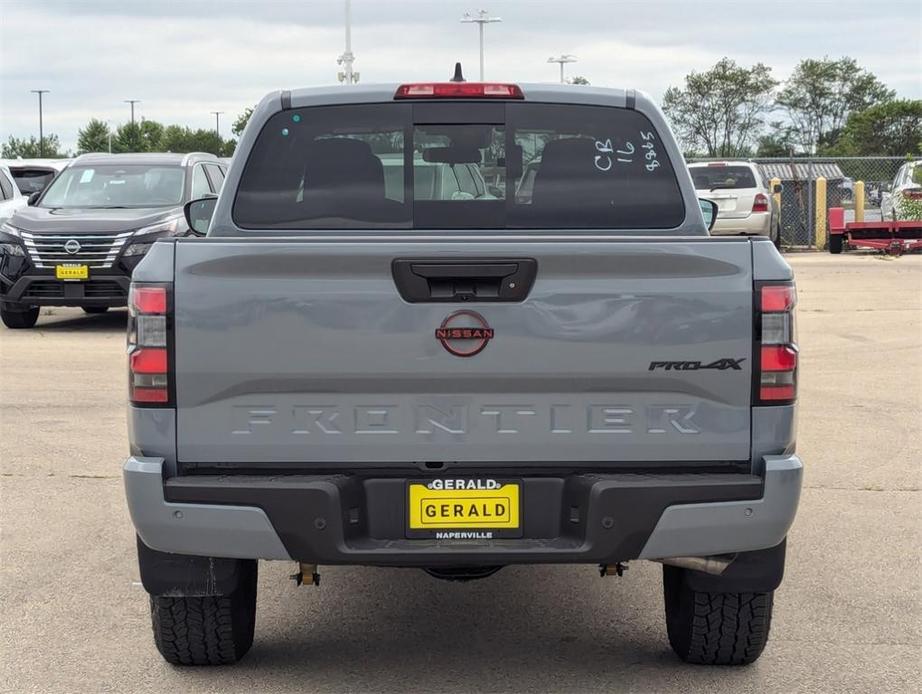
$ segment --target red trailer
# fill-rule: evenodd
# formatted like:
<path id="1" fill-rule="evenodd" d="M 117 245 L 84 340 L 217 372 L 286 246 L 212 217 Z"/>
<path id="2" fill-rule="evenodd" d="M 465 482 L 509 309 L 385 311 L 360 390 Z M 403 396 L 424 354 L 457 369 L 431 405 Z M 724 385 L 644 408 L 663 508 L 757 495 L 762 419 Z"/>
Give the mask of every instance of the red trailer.
<path id="1" fill-rule="evenodd" d="M 844 207 L 829 208 L 829 252 L 836 254 L 851 248 L 870 248 L 896 255 L 922 249 L 922 220 L 908 221 L 844 222 Z"/>

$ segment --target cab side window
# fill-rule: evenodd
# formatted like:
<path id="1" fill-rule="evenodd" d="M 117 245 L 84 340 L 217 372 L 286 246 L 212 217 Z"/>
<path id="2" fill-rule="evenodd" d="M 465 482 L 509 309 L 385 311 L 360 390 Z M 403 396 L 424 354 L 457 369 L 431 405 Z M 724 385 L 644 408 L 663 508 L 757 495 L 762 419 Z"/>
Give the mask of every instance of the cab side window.
<path id="1" fill-rule="evenodd" d="M 195 200 L 203 197 L 212 192 L 209 183 L 202 165 L 196 165 L 193 169 L 190 199 Z"/>

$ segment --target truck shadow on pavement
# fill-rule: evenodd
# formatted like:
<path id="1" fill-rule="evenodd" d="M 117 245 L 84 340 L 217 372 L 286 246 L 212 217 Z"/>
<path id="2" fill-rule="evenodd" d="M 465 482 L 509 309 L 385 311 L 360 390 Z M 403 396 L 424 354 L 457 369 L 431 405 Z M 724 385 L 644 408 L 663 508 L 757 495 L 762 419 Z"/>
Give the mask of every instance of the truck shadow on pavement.
<path id="1" fill-rule="evenodd" d="M 103 314 L 89 315 L 78 309 L 64 309 L 56 308 L 49 313 L 43 310 L 34 329 L 46 332 L 66 331 L 75 332 L 102 332 L 125 333 L 128 314 L 127 309 L 111 309 Z"/>
<path id="2" fill-rule="evenodd" d="M 466 583 L 440 582 L 417 570 L 323 567 L 320 588 L 299 588 L 280 584 L 280 565 L 263 563 L 255 643 L 249 655 L 230 672 L 182 671 L 211 687 L 225 678 L 235 688 L 286 692 L 299 681 L 313 691 L 576 691 L 650 687 L 655 681 L 670 688 L 683 681 L 700 687 L 702 669 L 680 663 L 671 651 L 666 637 L 658 566 L 633 566 L 625 579 L 599 578 L 593 566 L 508 567 L 489 579 Z M 749 681 L 754 672 L 722 670 L 721 681 Z"/>

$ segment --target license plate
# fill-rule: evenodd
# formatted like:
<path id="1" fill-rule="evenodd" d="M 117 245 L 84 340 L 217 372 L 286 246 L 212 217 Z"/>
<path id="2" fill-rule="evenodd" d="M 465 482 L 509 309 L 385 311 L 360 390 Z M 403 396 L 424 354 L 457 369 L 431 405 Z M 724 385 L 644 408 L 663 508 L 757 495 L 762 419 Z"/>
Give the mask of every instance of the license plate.
<path id="1" fill-rule="evenodd" d="M 55 272 L 56 279 L 69 280 L 84 280 L 88 279 L 89 273 L 88 265 L 72 264 L 56 265 Z"/>
<path id="2" fill-rule="evenodd" d="M 516 482 L 501 482 L 490 479 L 440 479 L 424 483 L 409 483 L 408 488 L 408 528 L 414 536 L 421 532 L 435 533 L 434 537 L 445 537 L 449 539 L 457 534 L 461 540 L 466 536 L 462 533 L 448 533 L 440 531 L 486 531 L 486 533 L 472 533 L 472 538 L 493 537 L 492 531 L 504 531 L 503 535 L 509 537 L 509 530 L 517 534 L 521 527 L 520 510 L 520 484 Z"/>

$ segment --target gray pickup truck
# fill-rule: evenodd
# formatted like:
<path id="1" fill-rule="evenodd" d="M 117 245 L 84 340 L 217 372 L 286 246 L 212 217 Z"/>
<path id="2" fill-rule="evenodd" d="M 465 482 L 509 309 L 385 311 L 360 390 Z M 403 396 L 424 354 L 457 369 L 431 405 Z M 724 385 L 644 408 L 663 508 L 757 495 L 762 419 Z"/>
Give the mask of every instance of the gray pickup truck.
<path id="1" fill-rule="evenodd" d="M 674 652 L 694 664 L 746 664 L 760 657 L 768 636 L 774 591 L 782 581 L 786 536 L 798 506 L 803 465 L 794 452 L 797 375 L 792 272 L 768 238 L 709 238 L 713 205 L 699 203 L 679 149 L 658 108 L 640 91 L 559 86 L 447 82 L 284 91 L 269 94 L 252 114 L 219 197 L 187 203 L 187 219 L 204 238 L 159 239 L 133 274 L 129 304 L 130 457 L 123 467 L 128 506 L 136 530 L 141 580 L 150 597 L 155 643 L 166 661 L 178 664 L 223 664 L 239 660 L 253 644 L 258 560 L 294 560 L 298 581 L 318 582 L 318 564 L 418 567 L 441 579 L 472 580 L 512 564 L 576 563 L 598 565 L 603 575 L 620 574 L 628 560 L 662 563 L 667 633 Z M 419 185 L 433 164 L 459 177 L 455 187 Z M 472 166 L 487 172 L 466 184 Z"/>

